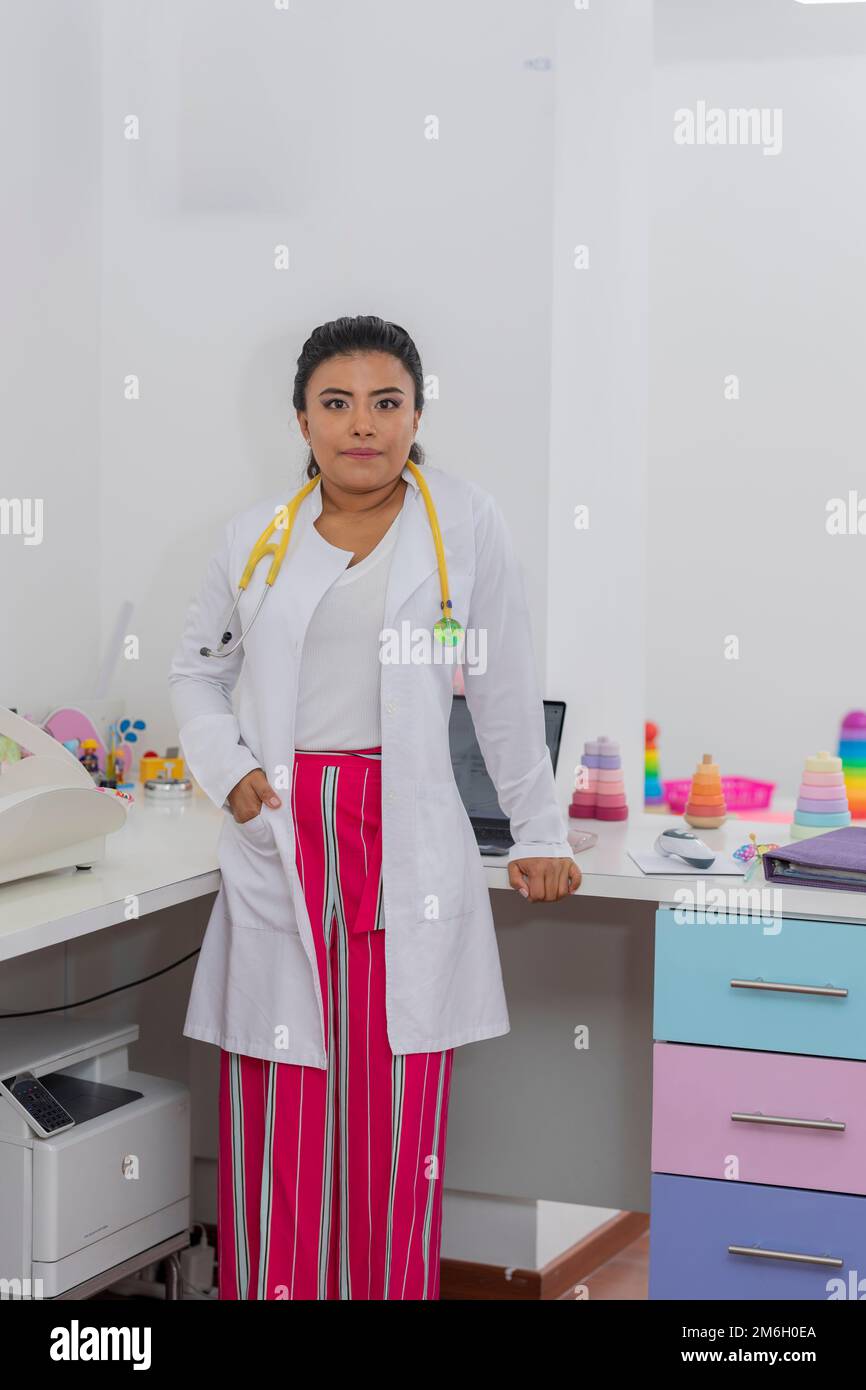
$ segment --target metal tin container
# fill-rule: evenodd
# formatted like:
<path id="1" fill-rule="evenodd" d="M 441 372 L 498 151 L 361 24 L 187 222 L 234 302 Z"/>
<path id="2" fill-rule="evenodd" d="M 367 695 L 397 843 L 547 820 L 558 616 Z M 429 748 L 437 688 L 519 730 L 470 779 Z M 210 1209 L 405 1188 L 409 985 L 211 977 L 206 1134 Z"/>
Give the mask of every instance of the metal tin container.
<path id="1" fill-rule="evenodd" d="M 150 779 L 145 781 L 144 785 L 145 795 L 167 802 L 174 801 L 192 794 L 193 786 L 192 781 L 187 778 L 174 778 L 172 779 Z"/>

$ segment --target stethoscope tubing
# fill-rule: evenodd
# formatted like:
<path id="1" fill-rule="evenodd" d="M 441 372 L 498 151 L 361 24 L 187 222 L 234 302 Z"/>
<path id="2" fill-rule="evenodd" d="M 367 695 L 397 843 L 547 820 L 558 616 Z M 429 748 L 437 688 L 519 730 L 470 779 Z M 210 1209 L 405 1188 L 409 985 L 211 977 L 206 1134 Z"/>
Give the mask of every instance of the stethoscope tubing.
<path id="1" fill-rule="evenodd" d="M 279 574 L 288 546 L 298 510 L 303 500 L 322 481 L 320 472 L 299 490 L 291 502 L 265 529 L 254 545 L 238 585 L 238 591 L 232 607 L 223 625 L 221 642 L 216 650 L 202 646 L 199 654 L 205 657 L 229 658 L 240 648 L 253 628 L 267 594 Z M 459 625 L 452 619 L 444 545 L 436 512 L 429 489 L 418 468 L 411 460 L 407 459 L 407 466 L 412 470 L 424 499 L 437 557 L 443 618 L 437 626 L 450 625 L 459 629 Z M 273 557 L 259 600 L 247 626 L 231 647 L 225 645 L 233 640 L 230 626 L 242 596 L 259 562 L 268 555 Z M 270 540 L 278 527 L 285 532 L 278 543 Z M 285 511 L 285 524 L 281 519 Z"/>
<path id="2" fill-rule="evenodd" d="M 232 608 L 223 626 L 223 635 L 219 650 L 214 650 L 204 647 L 200 649 L 200 655 L 207 657 L 227 658 L 233 655 L 241 646 L 254 625 L 268 592 L 268 585 L 266 584 L 263 589 L 250 621 L 246 629 L 242 631 L 234 645 L 223 650 L 223 643 L 231 640 L 230 624 L 238 607 L 243 590 L 239 588 Z"/>

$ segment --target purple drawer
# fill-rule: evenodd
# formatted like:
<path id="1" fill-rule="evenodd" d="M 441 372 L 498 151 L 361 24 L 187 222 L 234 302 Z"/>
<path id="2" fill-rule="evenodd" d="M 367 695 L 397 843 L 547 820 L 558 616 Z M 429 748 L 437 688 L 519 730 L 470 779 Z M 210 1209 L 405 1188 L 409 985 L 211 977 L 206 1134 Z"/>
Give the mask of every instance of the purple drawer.
<path id="1" fill-rule="evenodd" d="M 650 1262 L 649 1295 L 650 1299 L 719 1300 L 825 1300 L 842 1297 L 855 1298 L 858 1280 L 866 1278 L 866 1197 L 653 1173 L 651 1184 Z M 808 1257 L 809 1262 L 780 1259 L 758 1254 L 731 1253 L 730 1246 Z M 813 1261 L 821 1258 L 832 1262 L 824 1265 Z"/>

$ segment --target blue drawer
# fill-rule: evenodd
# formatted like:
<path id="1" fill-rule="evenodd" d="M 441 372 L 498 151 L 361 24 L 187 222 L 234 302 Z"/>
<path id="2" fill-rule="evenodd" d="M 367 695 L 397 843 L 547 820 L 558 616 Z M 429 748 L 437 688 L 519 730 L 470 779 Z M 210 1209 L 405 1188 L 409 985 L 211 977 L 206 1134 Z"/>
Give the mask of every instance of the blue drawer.
<path id="1" fill-rule="evenodd" d="M 760 918 L 730 916 L 722 920 L 703 920 L 700 913 L 680 913 L 671 908 L 659 908 L 656 919 L 654 1002 L 654 1036 L 657 1040 L 685 1042 L 737 1048 L 866 1059 L 866 925 L 784 918 L 779 933 L 771 935 Z M 773 984 L 793 986 L 793 991 L 759 987 Z M 807 992 L 815 987 L 832 991 L 822 994 Z"/>
<path id="2" fill-rule="evenodd" d="M 857 1298 L 858 1281 L 866 1277 L 866 1197 L 660 1174 L 651 1176 L 651 1206 L 649 1298 L 653 1299 L 720 1300 L 802 1300 L 825 1301 L 835 1298 Z M 729 1245 L 842 1261 L 838 1268 L 730 1252 Z"/>

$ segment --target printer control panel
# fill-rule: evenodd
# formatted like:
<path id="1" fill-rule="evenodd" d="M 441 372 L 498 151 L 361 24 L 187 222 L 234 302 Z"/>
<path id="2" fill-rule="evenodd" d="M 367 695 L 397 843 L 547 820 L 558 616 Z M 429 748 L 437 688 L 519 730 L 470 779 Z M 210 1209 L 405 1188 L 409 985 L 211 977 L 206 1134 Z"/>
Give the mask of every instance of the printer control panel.
<path id="1" fill-rule="evenodd" d="M 32 1072 L 26 1071 L 0 1081 L 0 1085 L 15 1106 L 24 1114 L 31 1126 L 40 1137 L 47 1137 L 74 1125 L 74 1119 L 45 1086 Z"/>

